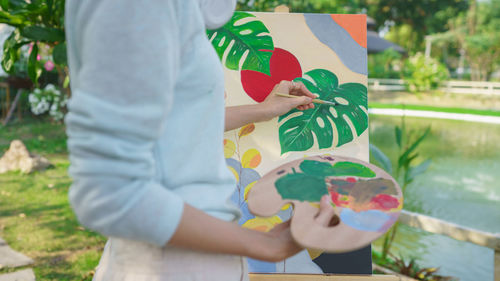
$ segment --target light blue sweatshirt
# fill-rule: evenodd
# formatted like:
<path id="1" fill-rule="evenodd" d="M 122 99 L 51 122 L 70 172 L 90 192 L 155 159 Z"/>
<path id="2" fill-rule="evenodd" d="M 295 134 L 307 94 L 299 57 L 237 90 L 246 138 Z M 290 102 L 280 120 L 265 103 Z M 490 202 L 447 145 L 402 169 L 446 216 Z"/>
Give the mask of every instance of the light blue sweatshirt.
<path id="1" fill-rule="evenodd" d="M 221 219 L 229 221 L 237 219 L 239 211 L 227 201 L 235 186 L 234 178 L 226 167 L 223 154 L 224 94 L 223 70 L 216 53 L 207 38 L 199 2 L 195 0 L 142 1 L 132 0 L 67 0 L 66 5 L 66 27 L 72 95 L 66 120 L 71 165 L 69 171 L 74 181 L 69 193 L 70 202 L 82 224 L 105 235 L 144 241 L 160 246 L 167 243 L 175 231 L 182 215 L 184 202 Z"/>

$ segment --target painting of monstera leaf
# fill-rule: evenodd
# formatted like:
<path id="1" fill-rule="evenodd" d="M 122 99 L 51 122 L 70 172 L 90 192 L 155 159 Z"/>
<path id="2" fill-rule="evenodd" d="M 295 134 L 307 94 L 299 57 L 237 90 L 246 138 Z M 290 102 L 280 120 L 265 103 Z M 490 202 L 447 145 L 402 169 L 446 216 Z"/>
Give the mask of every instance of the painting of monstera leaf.
<path id="1" fill-rule="evenodd" d="M 214 47 L 222 62 L 228 69 L 235 70 L 251 70 L 258 71 L 263 73 L 270 74 L 270 69 L 269 64 L 271 55 L 274 48 L 272 37 L 269 35 L 269 31 L 264 24 L 253 15 L 245 12 L 235 12 L 231 20 L 222 27 L 215 30 L 207 30 L 208 37 Z M 228 53 L 227 54 L 224 62 L 224 54 Z"/>
<path id="2" fill-rule="evenodd" d="M 312 148 L 316 141 L 319 149 L 329 148 L 335 146 L 340 146 L 349 142 L 363 133 L 368 128 L 367 97 L 367 90 L 364 85 L 357 83 L 348 83 L 340 84 L 336 75 L 328 70 L 322 69 L 316 69 L 305 73 L 304 77 L 295 79 L 295 81 L 300 81 L 313 93 L 318 94 L 320 99 L 337 103 L 335 106 L 320 104 L 316 104 L 315 108 L 303 111 L 293 110 L 279 117 L 279 138 L 281 149 L 281 154 L 291 151 L 305 151 Z"/>

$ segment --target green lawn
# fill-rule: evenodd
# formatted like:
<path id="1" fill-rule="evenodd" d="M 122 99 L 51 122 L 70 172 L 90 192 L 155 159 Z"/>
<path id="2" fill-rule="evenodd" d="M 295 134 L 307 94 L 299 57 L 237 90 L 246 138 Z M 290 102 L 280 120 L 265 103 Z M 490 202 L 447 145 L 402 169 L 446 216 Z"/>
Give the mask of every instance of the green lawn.
<path id="1" fill-rule="evenodd" d="M 28 175 L 23 175 L 18 172 L 11 172 L 0 176 L 0 235 L 12 248 L 33 258 L 35 262 L 33 266 L 37 280 L 91 280 L 93 270 L 97 264 L 105 242 L 105 238 L 80 226 L 69 205 L 67 194 L 71 181 L 67 174 L 67 169 L 69 165 L 66 146 L 66 139 L 63 125 L 34 120 L 29 120 L 19 124 L 12 124 L 5 128 L 0 126 L 0 150 L 2 154 L 8 147 L 9 142 L 14 139 L 21 139 L 27 146 L 30 151 L 41 154 L 49 159 L 55 166 L 43 172 L 38 172 Z M 13 270 L 2 268 L 0 273 L 9 272 Z"/>
<path id="2" fill-rule="evenodd" d="M 425 111 L 433 111 L 450 113 L 469 114 L 481 115 L 492 116 L 500 116 L 500 111 L 496 110 L 487 110 L 473 109 L 454 107 L 443 107 L 423 105 L 405 104 L 391 104 L 385 103 L 369 102 L 369 108 L 394 109 L 422 110 Z"/>

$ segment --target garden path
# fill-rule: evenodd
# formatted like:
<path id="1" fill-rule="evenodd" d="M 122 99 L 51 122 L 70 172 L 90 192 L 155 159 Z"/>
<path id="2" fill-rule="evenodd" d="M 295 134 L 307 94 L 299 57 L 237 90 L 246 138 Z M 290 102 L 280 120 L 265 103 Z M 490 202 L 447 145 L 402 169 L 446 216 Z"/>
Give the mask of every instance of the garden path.
<path id="1" fill-rule="evenodd" d="M 8 245 L 1 237 L 0 240 L 0 269 L 5 268 L 14 268 L 21 267 L 29 265 L 33 263 L 32 259 L 20 253 L 15 251 L 11 248 Z M 0 274 L 0 281 L 35 281 L 35 276 L 33 270 L 30 268 L 25 269 L 4 274 Z"/>

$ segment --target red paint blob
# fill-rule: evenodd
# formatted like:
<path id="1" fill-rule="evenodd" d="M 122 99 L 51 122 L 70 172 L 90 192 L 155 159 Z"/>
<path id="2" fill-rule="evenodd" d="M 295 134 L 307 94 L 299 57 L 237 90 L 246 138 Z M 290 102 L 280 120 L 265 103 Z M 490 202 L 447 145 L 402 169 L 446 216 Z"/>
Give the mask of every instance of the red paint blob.
<path id="1" fill-rule="evenodd" d="M 260 72 L 249 70 L 241 70 L 241 80 L 243 88 L 247 94 L 249 96 L 254 100 L 260 103 L 267 97 L 274 87 L 277 84 L 283 80 L 287 80 L 290 81 L 298 77 L 302 77 L 302 72 L 300 64 L 296 57 L 291 53 L 283 49 L 275 48 L 270 59 L 270 76 Z"/>
<path id="2" fill-rule="evenodd" d="M 346 177 L 346 181 L 351 183 L 355 183 L 356 181 L 356 179 L 352 177 L 348 177 L 347 179 Z"/>
<path id="3" fill-rule="evenodd" d="M 340 199 L 342 195 L 336 192 L 331 192 L 330 195 L 333 203 L 337 206 L 341 207 L 345 207 L 349 205 L 349 202 Z"/>
<path id="4" fill-rule="evenodd" d="M 388 210 L 399 207 L 399 201 L 398 199 L 387 194 L 378 194 L 378 195 L 372 198 L 370 204 L 371 202 L 376 209 L 384 210 Z"/>

